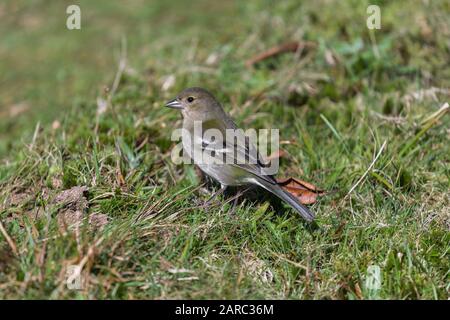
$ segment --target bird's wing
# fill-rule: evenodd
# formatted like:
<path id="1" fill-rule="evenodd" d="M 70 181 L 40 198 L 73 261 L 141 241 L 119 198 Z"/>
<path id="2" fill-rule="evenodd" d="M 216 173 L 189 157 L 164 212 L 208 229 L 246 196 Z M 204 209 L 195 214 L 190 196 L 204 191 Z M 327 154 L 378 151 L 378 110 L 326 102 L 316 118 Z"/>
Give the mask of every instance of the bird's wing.
<path id="1" fill-rule="evenodd" d="M 251 143 L 249 137 L 244 135 L 243 131 L 234 131 L 236 139 L 226 139 L 226 129 L 237 129 L 237 127 L 229 117 L 224 125 L 223 121 L 213 120 L 207 121 L 202 124 L 204 130 L 211 128 L 217 129 L 222 133 L 223 140 L 214 139 L 213 141 L 202 136 L 202 150 L 214 155 L 216 158 L 226 160 L 227 156 L 234 161 L 230 165 L 240 168 L 272 184 L 276 184 L 276 181 L 272 175 L 265 173 L 265 166 L 264 161 L 254 144 Z"/>

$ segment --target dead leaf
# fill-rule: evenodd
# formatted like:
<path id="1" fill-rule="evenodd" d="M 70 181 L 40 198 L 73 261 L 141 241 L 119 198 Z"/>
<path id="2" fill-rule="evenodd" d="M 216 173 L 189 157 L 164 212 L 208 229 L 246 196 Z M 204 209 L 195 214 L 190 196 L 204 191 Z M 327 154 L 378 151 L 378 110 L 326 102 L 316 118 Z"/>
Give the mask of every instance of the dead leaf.
<path id="1" fill-rule="evenodd" d="M 288 42 L 271 48 L 253 57 L 246 61 L 246 66 L 251 67 L 256 64 L 262 61 L 280 54 L 288 52 L 294 52 L 294 53 L 303 49 L 310 49 L 316 47 L 316 45 L 314 42 L 304 41 L 301 42 L 297 41 L 291 41 L 293 42 Z"/>
<path id="2" fill-rule="evenodd" d="M 305 204 L 312 204 L 316 202 L 318 196 L 324 195 L 325 191 L 316 187 L 312 184 L 304 181 L 290 177 L 290 178 L 281 179 L 277 179 L 277 183 L 286 191 L 292 194 L 298 199 L 300 203 Z"/>

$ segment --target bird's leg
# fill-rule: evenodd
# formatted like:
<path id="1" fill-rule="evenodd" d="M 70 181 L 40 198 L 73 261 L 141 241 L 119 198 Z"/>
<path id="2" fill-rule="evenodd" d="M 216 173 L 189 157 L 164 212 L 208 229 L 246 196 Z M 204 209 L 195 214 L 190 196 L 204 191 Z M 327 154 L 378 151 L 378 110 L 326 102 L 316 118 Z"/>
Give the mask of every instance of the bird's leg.
<path id="1" fill-rule="evenodd" d="M 231 209 L 229 213 L 230 215 L 234 215 L 234 214 L 236 210 L 238 200 L 242 194 L 242 193 L 240 190 L 237 195 L 234 198 L 233 203 Z"/>
<path id="2" fill-rule="evenodd" d="M 213 193 L 211 197 L 204 203 L 203 207 L 207 207 L 211 204 L 212 200 L 216 198 L 218 196 L 224 193 L 227 188 L 227 186 L 225 185 L 221 185 L 221 187 L 218 191 Z"/>
<path id="3" fill-rule="evenodd" d="M 233 215 L 235 213 L 238 201 L 244 193 L 248 191 L 251 188 L 245 188 L 245 189 L 238 191 L 238 192 L 234 197 L 234 198 L 230 213 L 228 214 Z"/>

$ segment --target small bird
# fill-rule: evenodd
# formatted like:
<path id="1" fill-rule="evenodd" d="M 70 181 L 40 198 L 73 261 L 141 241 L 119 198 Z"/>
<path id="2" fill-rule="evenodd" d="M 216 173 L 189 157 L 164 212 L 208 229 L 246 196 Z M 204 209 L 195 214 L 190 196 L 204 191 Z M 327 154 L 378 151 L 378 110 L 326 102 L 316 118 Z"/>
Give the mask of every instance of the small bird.
<path id="1" fill-rule="evenodd" d="M 266 174 L 265 165 L 262 161 L 253 144 L 249 143 L 248 137 L 239 136 L 231 141 L 215 141 L 205 138 L 204 132 L 209 129 L 219 130 L 223 137 L 226 137 L 226 130 L 230 129 L 234 130 L 239 129 L 213 95 L 203 88 L 195 87 L 186 89 L 179 93 L 177 97 L 166 104 L 167 107 L 181 110 L 183 118 L 183 129 L 190 134 L 189 139 L 183 139 L 183 149 L 193 160 L 195 147 L 218 157 L 233 154 L 234 160 L 236 160 L 236 155 L 242 156 L 246 159 L 253 160 L 242 163 L 238 161 L 224 161 L 219 163 L 208 161 L 196 163 L 203 172 L 221 184 L 221 191 L 230 186 L 257 185 L 267 190 L 286 202 L 306 220 L 310 222 L 314 219 L 314 214 L 297 200 L 294 196 L 279 186 L 273 175 Z M 201 124 L 201 132 L 194 130 L 197 123 Z M 255 160 L 255 155 L 260 158 Z"/>

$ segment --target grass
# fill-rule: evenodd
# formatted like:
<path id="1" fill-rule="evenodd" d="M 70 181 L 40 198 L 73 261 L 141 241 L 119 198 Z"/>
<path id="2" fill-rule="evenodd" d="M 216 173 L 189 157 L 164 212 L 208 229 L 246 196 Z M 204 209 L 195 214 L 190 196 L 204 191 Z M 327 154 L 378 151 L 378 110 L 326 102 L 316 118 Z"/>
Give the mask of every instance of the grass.
<path id="1" fill-rule="evenodd" d="M 138 0 L 128 7 L 112 1 L 81 2 L 82 31 L 65 30 L 65 4 L 8 1 L 0 6 L 0 12 L 13 12 L 0 20 L 8 34 L 2 37 L 0 55 L 1 92 L 0 149 L 0 298 L 103 299 L 185 298 L 364 299 L 447 299 L 449 290 L 450 167 L 449 122 L 448 109 L 442 108 L 449 98 L 448 38 L 450 6 L 444 1 L 402 3 L 378 1 L 382 11 L 382 30 L 369 31 L 365 24 L 367 3 L 352 1 L 298 3 L 294 1 L 211 4 L 200 1 L 188 7 L 178 2 L 146 4 Z M 265 193 L 244 197 L 233 211 L 231 196 L 217 198 L 208 209 L 201 206 L 214 187 L 204 185 L 191 165 L 174 165 L 169 158 L 174 144 L 170 139 L 172 129 L 182 126 L 179 114 L 161 106 L 183 88 L 196 85 L 211 89 L 242 128 L 278 128 L 288 155 L 282 158 L 279 176 L 302 178 L 330 192 L 310 208 L 317 214 L 316 223 L 311 225 Z M 299 55 L 285 54 L 248 69 L 244 61 L 272 46 L 289 40 L 313 40 L 318 46 Z M 82 267 L 83 290 L 69 290 L 66 285 L 67 271 L 73 264 Z M 381 285 L 378 291 L 366 286 L 370 266 L 381 268 Z M 81 217 L 76 228 L 67 227 L 72 217 Z"/>

